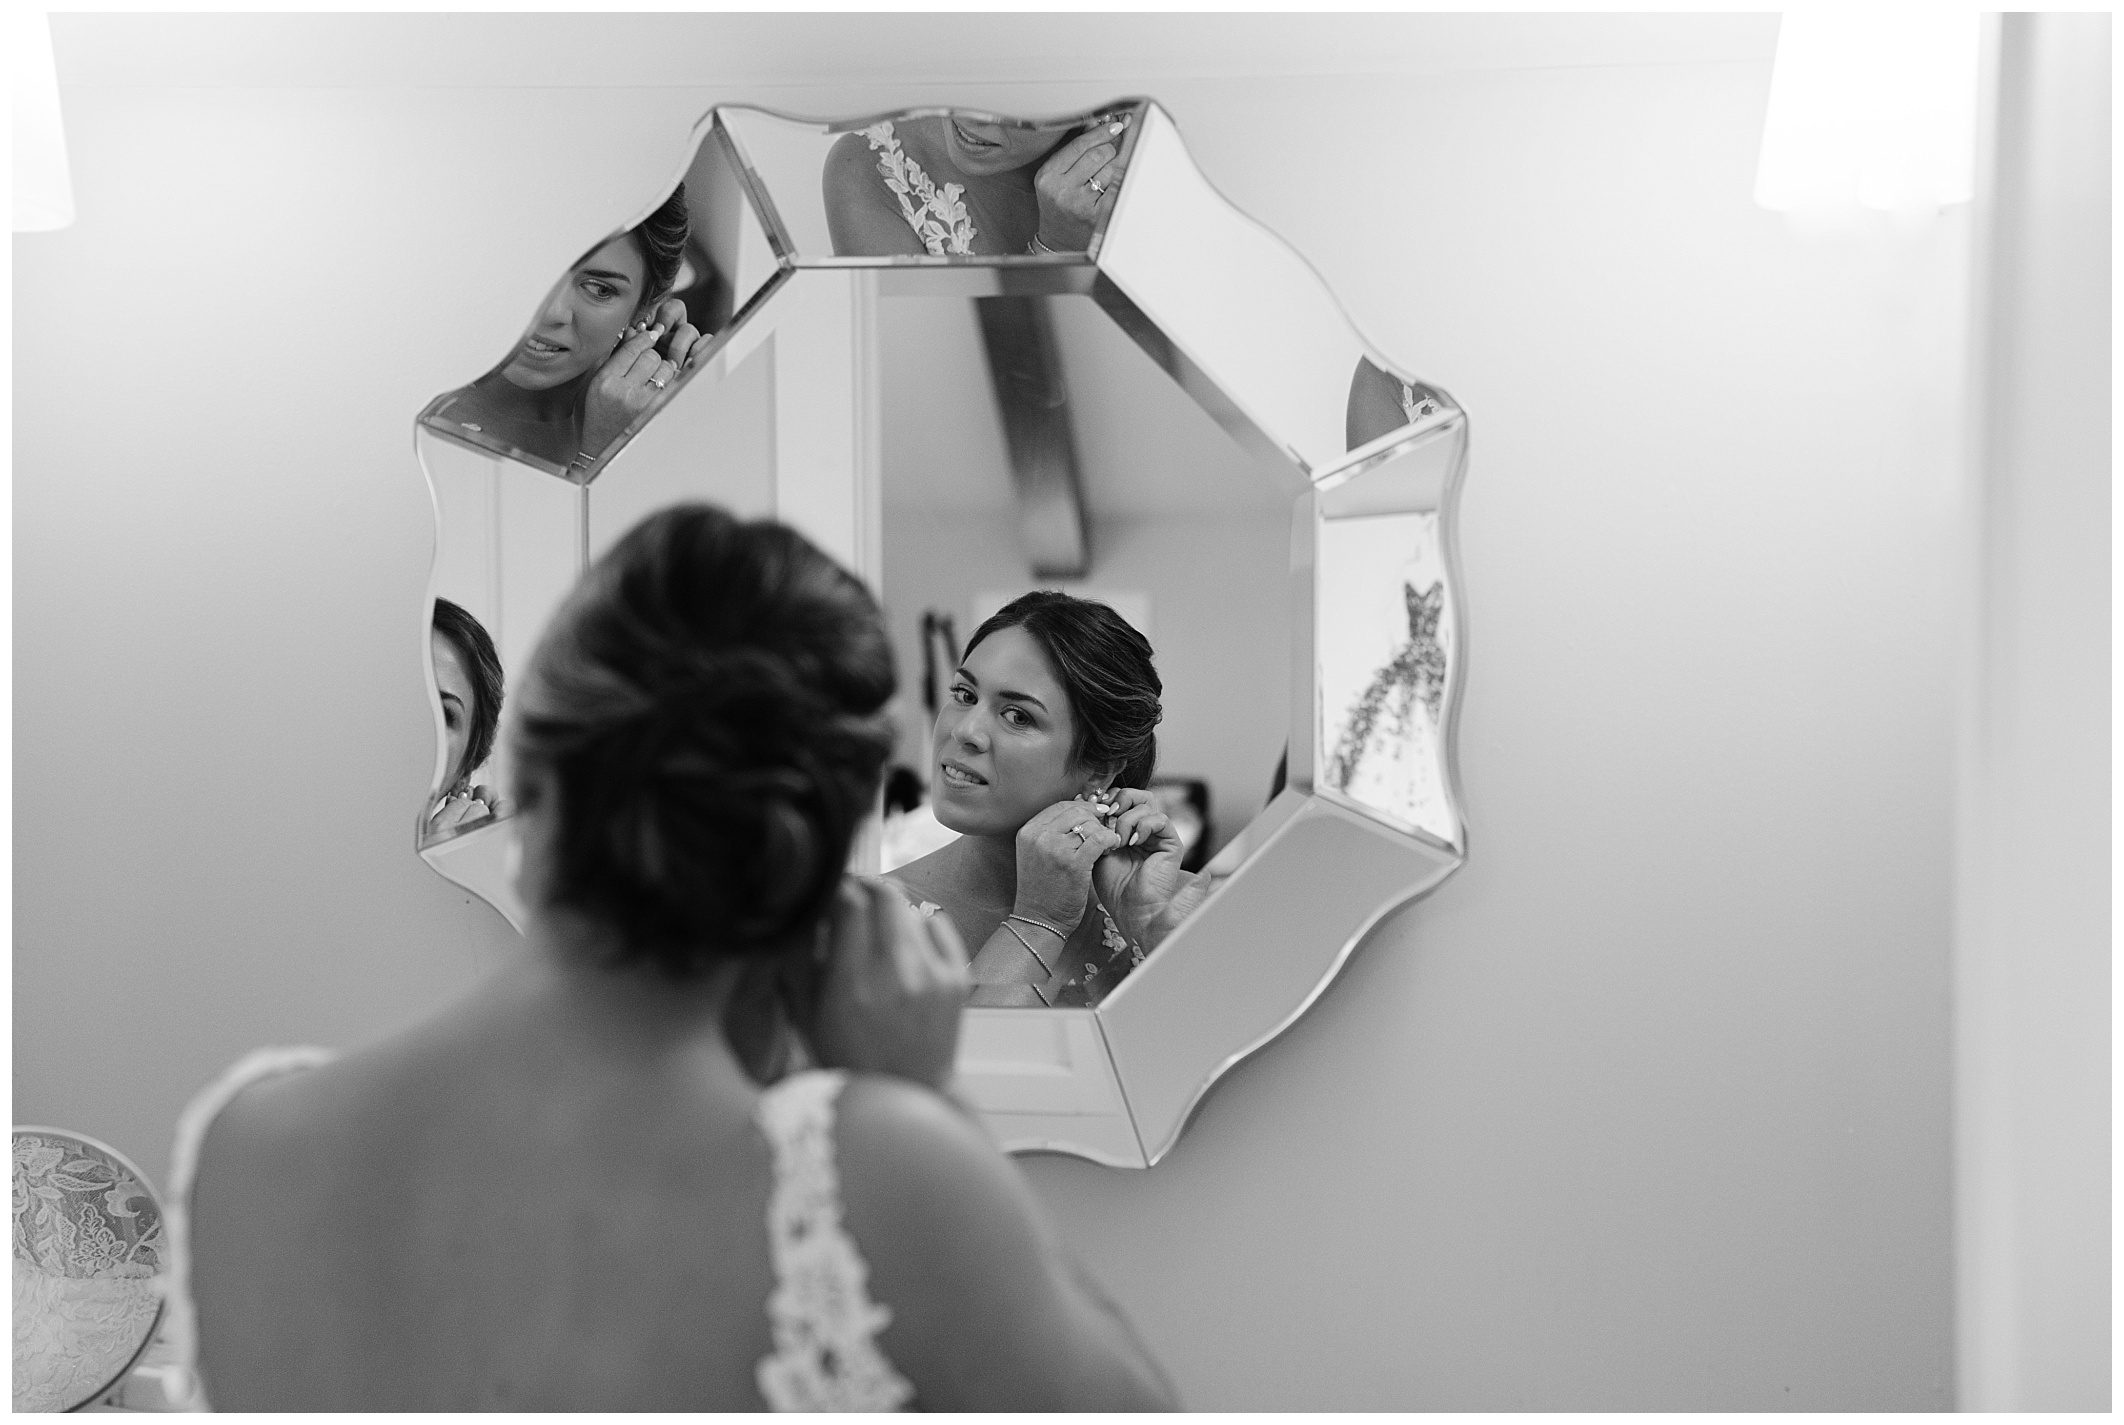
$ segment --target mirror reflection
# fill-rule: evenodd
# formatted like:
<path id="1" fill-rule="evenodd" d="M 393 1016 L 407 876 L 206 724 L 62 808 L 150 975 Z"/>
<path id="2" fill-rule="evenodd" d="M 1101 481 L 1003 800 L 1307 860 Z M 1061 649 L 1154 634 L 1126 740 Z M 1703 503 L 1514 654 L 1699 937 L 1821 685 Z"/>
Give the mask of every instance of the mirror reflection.
<path id="1" fill-rule="evenodd" d="M 440 790 L 424 819 L 424 839 L 438 839 L 493 819 L 505 811 L 503 799 L 493 787 L 480 780 L 495 746 L 503 698 L 504 674 L 492 637 L 477 619 L 456 602 L 439 596 L 434 602 L 430 651 L 439 707 L 444 727 L 444 765 Z"/>
<path id="2" fill-rule="evenodd" d="M 1046 124 L 1005 121 L 967 111 L 948 111 L 874 123 L 839 137 L 826 156 L 821 187 L 833 252 L 838 255 L 1002 256 L 1084 252 L 1119 200 L 1133 109 L 1123 108 Z"/>
<path id="3" fill-rule="evenodd" d="M 1075 116 L 1028 121 L 969 109 L 911 109 L 879 118 L 833 123 L 792 119 L 755 109 L 728 106 L 716 112 L 745 168 L 765 192 L 762 202 L 779 245 L 800 265 L 846 258 L 1004 258 L 1083 253 L 1092 249 L 1115 209 L 1145 103 L 1123 99 Z"/>
<path id="4" fill-rule="evenodd" d="M 1212 887 L 1210 860 L 1267 802 L 1289 723 L 1289 545 L 1292 502 L 1302 483 L 1291 465 L 1240 446 L 1088 297 L 903 297 L 879 302 L 884 600 L 902 673 L 898 763 L 889 780 L 884 869 L 926 913 L 948 916 L 972 953 L 980 1005 L 1097 1005 L 1199 905 Z"/>
<path id="5" fill-rule="evenodd" d="M 677 375 L 705 354 L 710 340 L 689 319 L 684 299 L 671 295 L 685 272 L 690 220 L 683 183 L 642 222 L 584 255 L 552 288 L 523 337 L 501 364 L 469 385 L 443 395 L 423 413 L 423 421 L 439 431 L 560 473 L 586 477 L 668 394 Z"/>

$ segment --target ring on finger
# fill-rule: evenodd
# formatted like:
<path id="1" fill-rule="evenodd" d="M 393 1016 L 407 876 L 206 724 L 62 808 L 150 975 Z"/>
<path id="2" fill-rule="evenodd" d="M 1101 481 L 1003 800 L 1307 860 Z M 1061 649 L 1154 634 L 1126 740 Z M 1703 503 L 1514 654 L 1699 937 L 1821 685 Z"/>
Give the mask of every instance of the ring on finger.
<path id="1" fill-rule="evenodd" d="M 1095 176 L 1087 180 L 1087 186 L 1091 187 L 1094 192 L 1103 194 L 1105 190 L 1105 186 L 1099 181 L 1098 177 Z"/>

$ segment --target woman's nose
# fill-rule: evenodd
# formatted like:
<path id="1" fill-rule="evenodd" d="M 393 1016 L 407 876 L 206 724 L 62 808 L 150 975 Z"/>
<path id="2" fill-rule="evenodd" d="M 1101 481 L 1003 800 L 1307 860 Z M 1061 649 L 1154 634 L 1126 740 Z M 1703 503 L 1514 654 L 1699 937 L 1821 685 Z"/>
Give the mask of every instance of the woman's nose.
<path id="1" fill-rule="evenodd" d="M 971 709 L 961 718 L 953 729 L 954 739 L 960 744 L 976 751 L 986 750 L 988 731 L 979 709 Z"/>
<path id="2" fill-rule="evenodd" d="M 565 284 L 555 288 L 540 313 L 539 326 L 543 329 L 558 329 L 568 325 L 572 317 L 572 309 Z"/>

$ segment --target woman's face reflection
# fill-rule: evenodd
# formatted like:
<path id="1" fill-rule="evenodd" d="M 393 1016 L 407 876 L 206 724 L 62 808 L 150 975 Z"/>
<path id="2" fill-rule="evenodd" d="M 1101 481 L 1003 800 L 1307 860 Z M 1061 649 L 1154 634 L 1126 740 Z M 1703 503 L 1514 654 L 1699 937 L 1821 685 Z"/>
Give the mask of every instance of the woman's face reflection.
<path id="1" fill-rule="evenodd" d="M 1041 160 L 1056 147 L 1069 132 L 1069 126 L 1060 125 L 1031 128 L 978 121 L 955 115 L 946 118 L 945 133 L 952 162 L 968 176 L 985 176 L 1022 168 Z"/>
<path id="2" fill-rule="evenodd" d="M 447 792 L 456 786 L 466 773 L 473 770 L 462 765 L 471 737 L 476 695 L 471 677 L 455 644 L 441 633 L 431 633 L 432 661 L 445 724 L 446 768 L 441 790 Z"/>
<path id="3" fill-rule="evenodd" d="M 1075 729 L 1071 702 L 1040 644 L 1021 627 L 1007 627 L 991 634 L 970 651 L 954 678 L 934 727 L 932 782 L 935 816 L 945 828 L 963 833 L 1010 833 L 1039 811 L 1086 790 L 1085 772 L 1071 760 Z"/>
<path id="4" fill-rule="evenodd" d="M 519 388 L 536 391 L 555 388 L 595 368 L 609 356 L 633 320 L 645 294 L 646 265 L 633 238 L 623 234 L 602 246 L 571 271 L 551 294 L 534 327 L 502 371 L 503 378 Z"/>

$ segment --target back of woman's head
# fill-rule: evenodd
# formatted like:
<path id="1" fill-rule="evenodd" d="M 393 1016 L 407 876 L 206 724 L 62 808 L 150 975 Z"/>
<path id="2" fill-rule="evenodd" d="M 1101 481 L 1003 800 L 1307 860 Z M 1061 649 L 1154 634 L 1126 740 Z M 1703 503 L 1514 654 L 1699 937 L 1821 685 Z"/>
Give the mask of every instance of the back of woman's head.
<path id="1" fill-rule="evenodd" d="M 968 641 L 967 655 L 990 634 L 1009 627 L 1023 628 L 1042 648 L 1070 699 L 1075 729 L 1071 759 L 1084 767 L 1102 770 L 1118 767 L 1114 786 L 1148 787 L 1156 759 L 1155 727 L 1162 718 L 1162 687 L 1149 640 L 1107 605 L 1044 589 L 1019 596 L 983 622 Z"/>
<path id="2" fill-rule="evenodd" d="M 544 785 L 558 796 L 548 897 L 617 930 L 615 959 L 685 976 L 729 955 L 772 956 L 808 932 L 830 903 L 894 739 L 883 709 L 895 686 L 891 652 L 876 604 L 863 585 L 793 530 L 771 521 L 741 521 L 714 506 L 681 504 L 640 522 L 585 574 L 542 639 L 517 697 L 511 727 L 518 791 L 528 807 Z"/>
<path id="3" fill-rule="evenodd" d="M 645 263 L 644 303 L 653 303 L 670 294 L 682 266 L 689 233 L 689 216 L 685 199 L 685 188 L 681 182 L 656 210 L 629 231 Z"/>

